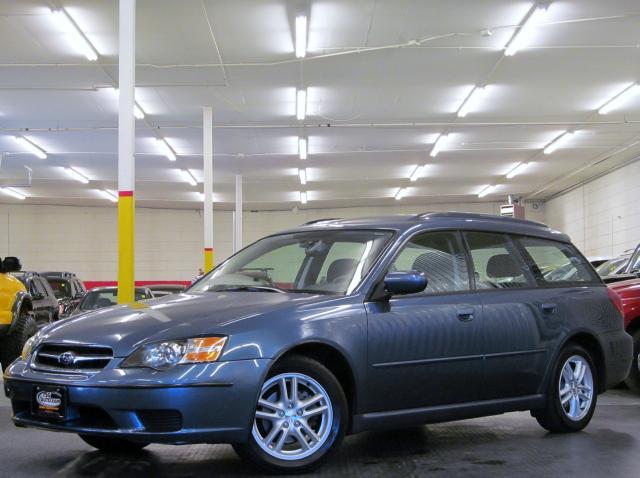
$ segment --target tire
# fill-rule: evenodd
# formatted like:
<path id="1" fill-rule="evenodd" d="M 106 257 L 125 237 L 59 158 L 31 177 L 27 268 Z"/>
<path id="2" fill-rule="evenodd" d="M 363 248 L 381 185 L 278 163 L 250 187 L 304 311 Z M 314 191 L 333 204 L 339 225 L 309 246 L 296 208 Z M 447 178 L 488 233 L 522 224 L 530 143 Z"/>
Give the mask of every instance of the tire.
<path id="1" fill-rule="evenodd" d="M 149 445 L 149 443 L 143 442 L 137 442 L 121 438 L 116 438 L 97 436 L 79 434 L 78 436 L 87 444 L 99 450 L 109 453 L 135 453 L 140 451 L 144 448 Z"/>
<path id="2" fill-rule="evenodd" d="M 638 361 L 638 355 L 640 352 L 640 328 L 632 334 L 633 342 L 633 358 L 631 368 L 629 374 L 624 382 L 630 390 L 636 393 L 636 394 L 640 394 L 640 365 Z"/>
<path id="3" fill-rule="evenodd" d="M 246 443 L 234 444 L 234 449 L 241 457 L 267 472 L 284 474 L 307 472 L 319 466 L 335 451 L 342 441 L 348 422 L 348 404 L 344 392 L 335 376 L 324 366 L 317 361 L 301 356 L 291 356 L 274 365 L 262 387 L 251 432 Z M 282 380 L 285 379 L 286 403 L 291 396 L 295 378 L 297 393 L 295 399 L 287 406 L 277 407 L 282 401 Z M 300 404 L 311 397 L 322 397 L 314 402 L 304 406 Z M 257 413 L 268 414 L 270 418 L 260 418 Z M 264 406 L 265 401 L 271 402 L 274 406 Z M 282 448 L 278 452 L 278 444 Z M 308 444 L 305 448 L 303 441 Z"/>
<path id="4" fill-rule="evenodd" d="M 0 362 L 4 370 L 7 367 L 22 353 L 22 349 L 26 341 L 37 332 L 37 324 L 32 313 L 23 307 L 20 311 L 14 330 L 8 335 L 4 337 L 0 340 Z"/>
<path id="5" fill-rule="evenodd" d="M 562 350 L 554 367 L 554 371 L 546 390 L 546 403 L 544 408 L 531 411 L 533 415 L 541 426 L 550 432 L 557 433 L 568 433 L 580 431 L 588 425 L 594 413 L 597 401 L 598 382 L 597 371 L 592 358 L 588 351 L 576 344 L 569 344 Z M 571 383 L 567 384 L 567 377 L 570 381 L 575 379 L 576 362 L 588 367 L 583 374 L 583 380 L 573 387 Z M 565 405 L 561 404 L 561 385 L 567 391 L 563 393 L 563 398 L 570 397 Z M 563 371 L 568 363 L 570 370 L 563 378 Z M 591 397 L 588 401 L 585 396 Z"/>

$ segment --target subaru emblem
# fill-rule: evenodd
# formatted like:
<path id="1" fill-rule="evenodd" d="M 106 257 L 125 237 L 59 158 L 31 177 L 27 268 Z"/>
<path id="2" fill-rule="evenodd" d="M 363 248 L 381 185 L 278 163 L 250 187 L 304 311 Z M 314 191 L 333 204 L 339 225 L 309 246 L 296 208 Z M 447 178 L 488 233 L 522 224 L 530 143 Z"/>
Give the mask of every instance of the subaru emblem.
<path id="1" fill-rule="evenodd" d="M 61 365 L 66 366 L 70 366 L 74 364 L 76 359 L 76 355 L 72 352 L 68 351 L 63 353 L 59 356 L 59 361 Z"/>

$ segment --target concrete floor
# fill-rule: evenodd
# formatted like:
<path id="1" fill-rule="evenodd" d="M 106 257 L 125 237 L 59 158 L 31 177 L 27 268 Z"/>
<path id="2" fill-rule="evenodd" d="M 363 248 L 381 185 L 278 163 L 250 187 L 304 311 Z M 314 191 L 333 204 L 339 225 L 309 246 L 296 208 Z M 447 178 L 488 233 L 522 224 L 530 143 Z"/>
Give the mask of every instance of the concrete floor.
<path id="1" fill-rule="evenodd" d="M 551 435 L 546 433 L 528 413 L 514 413 L 500 416 L 386 432 L 366 433 L 346 438 L 340 450 L 318 473 L 306 476 L 340 477 L 344 476 L 389 477 L 537 477 L 612 477 L 610 478 L 640 477 L 640 398 L 625 390 L 613 390 L 600 397 L 597 410 L 589 427 L 583 432 L 571 435 Z M 253 469 L 242 463 L 229 446 L 198 445 L 194 446 L 151 446 L 139 456 L 110 456 L 94 451 L 74 435 L 14 428 L 9 419 L 10 411 L 8 401 L 2 397 L 0 401 L 0 477 L 77 477 L 84 476 L 125 478 L 129 476 L 166 477 L 225 476 L 232 477 L 258 476 Z"/>

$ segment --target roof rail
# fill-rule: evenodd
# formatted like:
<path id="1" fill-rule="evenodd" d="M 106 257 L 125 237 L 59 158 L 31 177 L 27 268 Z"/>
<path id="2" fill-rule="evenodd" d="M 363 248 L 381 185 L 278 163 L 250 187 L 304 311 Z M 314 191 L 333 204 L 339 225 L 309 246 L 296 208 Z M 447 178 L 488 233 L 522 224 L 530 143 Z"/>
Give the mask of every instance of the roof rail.
<path id="1" fill-rule="evenodd" d="M 425 219 L 429 217 L 441 217 L 462 218 L 497 221 L 514 222 L 548 228 L 548 225 L 540 222 L 525 219 L 521 219 L 490 214 L 482 213 L 449 212 L 424 212 L 415 216 L 420 219 Z"/>
<path id="2" fill-rule="evenodd" d="M 318 219 L 306 222 L 302 225 L 310 225 L 322 222 L 326 222 L 331 221 L 340 220 L 343 218 L 325 218 L 321 219 Z"/>

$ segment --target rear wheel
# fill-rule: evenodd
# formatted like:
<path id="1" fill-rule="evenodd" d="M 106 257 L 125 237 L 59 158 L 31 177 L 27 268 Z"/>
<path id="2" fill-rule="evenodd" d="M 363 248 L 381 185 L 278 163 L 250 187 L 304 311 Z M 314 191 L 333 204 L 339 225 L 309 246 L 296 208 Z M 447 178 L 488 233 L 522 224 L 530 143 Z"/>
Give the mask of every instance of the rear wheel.
<path id="1" fill-rule="evenodd" d="M 262 387 L 258 401 L 251 433 L 247 443 L 234 445 L 234 448 L 239 455 L 267 471 L 282 473 L 298 473 L 308 471 L 320 465 L 340 444 L 344 436 L 348 418 L 348 405 L 343 391 L 334 375 L 320 363 L 302 356 L 292 356 L 275 365 Z"/>
<path id="2" fill-rule="evenodd" d="M 0 340 L 0 362 L 4 370 L 7 366 L 12 362 L 22 353 L 22 349 L 26 341 L 37 332 L 37 324 L 33 316 L 32 312 L 23 307 L 20 311 L 14 330 L 8 335 L 4 337 Z"/>
<path id="3" fill-rule="evenodd" d="M 590 354 L 582 347 L 575 344 L 570 344 L 561 352 L 547 390 L 545 408 L 531 412 L 542 427 L 551 432 L 564 433 L 580 431 L 588 425 L 594 412 L 597 400 L 597 393 L 598 387 L 596 369 Z"/>
<path id="4" fill-rule="evenodd" d="M 640 328 L 632 334 L 633 342 L 633 356 L 632 365 L 628 376 L 625 380 L 625 384 L 627 385 L 629 389 L 636 393 L 640 393 L 640 363 L 638 360 L 638 354 L 640 354 Z"/>
<path id="5" fill-rule="evenodd" d="M 142 442 L 136 442 L 121 438 L 116 438 L 96 436 L 80 434 L 79 436 L 84 442 L 93 447 L 102 451 L 112 453 L 134 453 L 139 451 L 148 446 L 148 443 Z"/>

